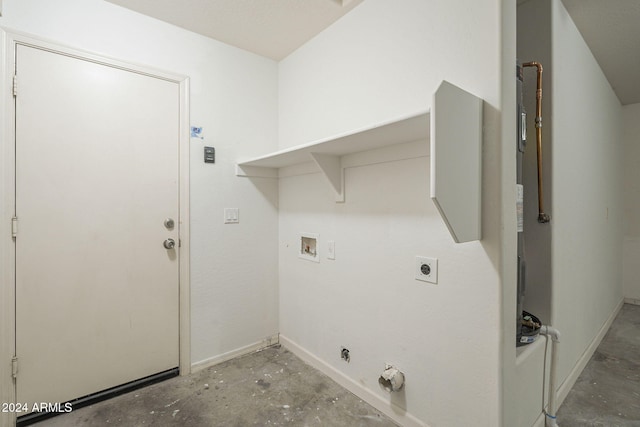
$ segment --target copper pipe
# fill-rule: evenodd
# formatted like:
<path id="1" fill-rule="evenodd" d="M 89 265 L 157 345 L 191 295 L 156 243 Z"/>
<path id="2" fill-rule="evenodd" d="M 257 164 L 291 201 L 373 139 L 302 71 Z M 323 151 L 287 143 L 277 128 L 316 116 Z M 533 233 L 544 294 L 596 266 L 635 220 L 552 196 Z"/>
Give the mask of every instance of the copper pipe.
<path id="1" fill-rule="evenodd" d="M 537 69 L 536 111 L 535 121 L 536 135 L 537 161 L 538 194 L 538 223 L 546 223 L 550 221 L 550 216 L 544 212 L 542 169 L 542 76 L 543 68 L 541 64 L 535 61 L 521 64 L 524 67 L 536 67 Z"/>

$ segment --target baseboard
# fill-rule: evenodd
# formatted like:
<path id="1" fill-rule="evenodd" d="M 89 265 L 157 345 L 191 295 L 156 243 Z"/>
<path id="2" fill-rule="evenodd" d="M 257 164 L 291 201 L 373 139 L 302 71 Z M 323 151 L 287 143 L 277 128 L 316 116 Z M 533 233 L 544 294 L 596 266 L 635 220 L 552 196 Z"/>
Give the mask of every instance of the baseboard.
<path id="1" fill-rule="evenodd" d="M 232 359 L 241 356 L 254 352 L 279 343 L 279 335 L 275 334 L 255 343 L 209 358 L 198 362 L 192 363 L 191 368 L 191 372 L 194 373 L 218 364 Z"/>
<path id="2" fill-rule="evenodd" d="M 557 396 L 558 408 L 562 404 L 582 372 L 600 344 L 606 334 L 626 301 L 625 299 L 621 299 L 617 306 L 592 341 L 569 374 L 558 390 Z"/>
<path id="3" fill-rule="evenodd" d="M 404 427 L 429 427 L 413 415 L 412 415 L 364 387 L 294 342 L 280 334 L 280 344 L 304 361 L 328 376 L 337 383 L 380 411 Z"/>
<path id="4" fill-rule="evenodd" d="M 640 299 L 630 298 L 624 298 L 624 303 L 626 303 L 634 305 L 640 305 Z"/>
<path id="5" fill-rule="evenodd" d="M 531 427 L 545 427 L 546 419 L 546 415 L 543 411 Z"/>

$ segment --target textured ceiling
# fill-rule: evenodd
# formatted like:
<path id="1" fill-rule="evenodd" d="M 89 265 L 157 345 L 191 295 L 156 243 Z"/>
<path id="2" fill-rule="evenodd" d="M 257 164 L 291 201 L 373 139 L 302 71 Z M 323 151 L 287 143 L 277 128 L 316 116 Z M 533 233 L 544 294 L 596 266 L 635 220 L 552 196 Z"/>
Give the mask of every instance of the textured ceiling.
<path id="1" fill-rule="evenodd" d="M 623 105 L 629 104 L 640 103 L 640 0 L 562 0 L 565 6 L 599 64 L 619 99 Z"/>
<path id="2" fill-rule="evenodd" d="M 283 58 L 316 35 L 364 0 L 180 0 L 107 0 L 107 1 L 226 43 L 257 54 L 278 60 Z"/>

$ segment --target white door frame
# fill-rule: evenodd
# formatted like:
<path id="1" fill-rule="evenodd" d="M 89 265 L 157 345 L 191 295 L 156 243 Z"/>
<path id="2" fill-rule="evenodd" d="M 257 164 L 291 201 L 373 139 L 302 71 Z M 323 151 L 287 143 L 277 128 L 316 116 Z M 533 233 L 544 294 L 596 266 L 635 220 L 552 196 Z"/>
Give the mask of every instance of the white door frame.
<path id="1" fill-rule="evenodd" d="M 11 236 L 12 232 L 11 220 L 15 210 L 15 105 L 13 95 L 13 76 L 15 68 L 15 51 L 17 45 L 26 45 L 166 80 L 178 83 L 180 96 L 179 185 L 179 237 L 181 245 L 179 252 L 179 366 L 181 375 L 188 375 L 191 369 L 190 350 L 190 272 L 189 203 L 189 78 L 185 76 L 169 73 L 149 67 L 129 63 L 79 50 L 12 30 L 0 28 L 0 39 L 2 50 L 0 72 L 0 121 L 1 125 L 0 142 L 0 402 L 15 402 L 15 385 L 12 374 L 12 359 L 15 353 L 15 245 Z M 2 412 L 0 407 L 0 427 L 15 425 L 16 413 Z"/>

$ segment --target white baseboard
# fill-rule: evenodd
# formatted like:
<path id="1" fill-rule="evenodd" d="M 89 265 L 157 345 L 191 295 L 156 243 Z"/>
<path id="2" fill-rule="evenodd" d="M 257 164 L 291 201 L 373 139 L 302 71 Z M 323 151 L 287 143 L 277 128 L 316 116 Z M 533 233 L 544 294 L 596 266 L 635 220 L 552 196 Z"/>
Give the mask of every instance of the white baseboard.
<path id="1" fill-rule="evenodd" d="M 634 305 L 640 305 L 640 299 L 630 298 L 624 298 L 624 303 L 626 303 Z"/>
<path id="2" fill-rule="evenodd" d="M 218 364 L 232 359 L 241 356 L 254 352 L 279 343 L 279 335 L 275 334 L 260 341 L 210 358 L 197 362 L 191 364 L 191 372 L 194 373 Z"/>
<path id="3" fill-rule="evenodd" d="M 594 338 L 560 387 L 559 387 L 557 396 L 558 400 L 558 408 L 562 404 L 582 372 L 600 344 L 625 302 L 625 299 L 622 299 Z"/>
<path id="4" fill-rule="evenodd" d="M 545 427 L 546 419 L 546 415 L 545 413 L 541 413 L 532 426 L 533 427 Z"/>
<path id="5" fill-rule="evenodd" d="M 424 422 L 376 394 L 361 385 L 294 342 L 280 334 L 280 344 L 304 361 L 328 376 L 337 383 L 380 411 L 404 427 L 428 427 Z"/>

